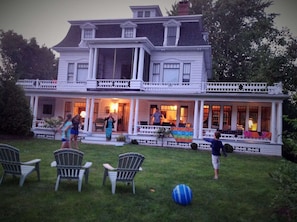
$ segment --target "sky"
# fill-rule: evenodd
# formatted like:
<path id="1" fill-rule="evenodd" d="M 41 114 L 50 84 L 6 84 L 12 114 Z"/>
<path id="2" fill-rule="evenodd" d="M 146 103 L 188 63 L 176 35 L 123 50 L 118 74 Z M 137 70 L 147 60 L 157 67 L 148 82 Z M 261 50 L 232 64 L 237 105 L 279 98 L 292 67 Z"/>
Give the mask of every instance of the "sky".
<path id="1" fill-rule="evenodd" d="M 68 21 L 73 20 L 106 19 L 132 18 L 132 13 L 129 6 L 152 5 L 159 5 L 164 17 L 167 16 L 166 11 L 170 11 L 172 7 L 179 0 L 0 0 L 0 29 L 5 31 L 12 30 L 16 33 L 23 36 L 27 40 L 34 37 L 39 45 L 43 45 L 50 48 L 59 43 L 66 35 L 70 26 Z M 269 9 L 269 13 L 273 12 L 281 14 L 276 20 L 276 26 L 280 28 L 283 27 L 288 27 L 295 37 L 297 36 L 297 0 L 274 0 L 273 4 Z"/>

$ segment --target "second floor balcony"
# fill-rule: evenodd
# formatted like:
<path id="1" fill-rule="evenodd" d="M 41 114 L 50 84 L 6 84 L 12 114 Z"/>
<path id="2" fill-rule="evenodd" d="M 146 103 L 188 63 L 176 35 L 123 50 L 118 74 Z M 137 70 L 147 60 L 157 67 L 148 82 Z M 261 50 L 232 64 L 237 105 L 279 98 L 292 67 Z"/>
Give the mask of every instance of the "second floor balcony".
<path id="1" fill-rule="evenodd" d="M 27 89 L 63 91 L 76 91 L 98 90 L 131 90 L 149 92 L 158 92 L 169 93 L 173 91 L 181 93 L 247 93 L 270 94 L 282 94 L 282 83 L 276 83 L 270 86 L 266 83 L 260 82 L 204 82 L 198 83 L 182 82 L 172 82 L 168 83 L 162 82 L 145 82 L 137 80 L 108 79 L 89 80 L 86 82 L 81 82 L 69 83 L 65 81 L 30 79 L 26 79 L 17 81 L 17 85 L 22 86 L 25 90 Z"/>

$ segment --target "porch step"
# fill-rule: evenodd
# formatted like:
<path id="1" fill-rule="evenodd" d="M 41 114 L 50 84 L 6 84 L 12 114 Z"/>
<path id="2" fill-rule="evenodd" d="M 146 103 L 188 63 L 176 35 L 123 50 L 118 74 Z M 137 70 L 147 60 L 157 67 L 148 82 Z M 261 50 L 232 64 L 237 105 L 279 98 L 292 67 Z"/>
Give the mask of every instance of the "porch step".
<path id="1" fill-rule="evenodd" d="M 99 135 L 86 136 L 82 139 L 81 140 L 82 143 L 89 144 L 107 145 L 122 146 L 124 145 L 124 142 L 120 142 L 116 141 L 115 137 L 114 139 L 113 137 L 111 141 L 106 141 L 105 135 L 101 134 L 97 134 Z"/>

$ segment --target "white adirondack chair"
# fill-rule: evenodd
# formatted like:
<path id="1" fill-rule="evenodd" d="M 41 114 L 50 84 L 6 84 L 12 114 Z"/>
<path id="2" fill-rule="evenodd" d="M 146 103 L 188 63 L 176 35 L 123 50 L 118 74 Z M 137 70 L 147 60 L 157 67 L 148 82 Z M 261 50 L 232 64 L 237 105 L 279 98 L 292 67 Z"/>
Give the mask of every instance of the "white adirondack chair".
<path id="1" fill-rule="evenodd" d="M 39 164 L 41 160 L 42 159 L 36 159 L 29 161 L 25 162 L 21 162 L 20 159 L 19 149 L 16 148 L 12 146 L 5 144 L 0 144 L 0 162 L 2 166 L 4 171 L 2 176 L 0 180 L 0 185 L 5 179 L 5 175 L 19 176 L 20 178 L 19 182 L 19 186 L 22 187 L 27 176 L 31 174 L 32 172 L 37 171 L 37 176 L 39 182 L 40 180 L 40 175 Z"/>

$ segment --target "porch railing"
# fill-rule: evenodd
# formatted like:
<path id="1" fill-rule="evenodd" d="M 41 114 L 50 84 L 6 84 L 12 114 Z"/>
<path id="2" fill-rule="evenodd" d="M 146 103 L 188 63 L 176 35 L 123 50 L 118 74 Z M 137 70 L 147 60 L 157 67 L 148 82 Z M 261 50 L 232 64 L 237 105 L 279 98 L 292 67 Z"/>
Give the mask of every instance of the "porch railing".
<path id="1" fill-rule="evenodd" d="M 276 83 L 271 86 L 268 86 L 267 83 L 257 82 L 252 83 L 244 82 L 220 82 L 182 83 L 178 82 L 174 83 L 168 83 L 160 82 L 162 83 L 152 82 L 145 82 L 137 80 L 122 80 L 120 79 L 116 80 L 108 79 L 94 80 L 95 84 L 93 86 L 93 81 L 81 82 L 75 82 L 71 83 L 66 81 L 49 80 L 29 79 L 25 79 L 23 80 L 19 80 L 16 84 L 21 86 L 25 89 L 35 89 L 58 90 L 64 91 L 65 90 L 77 90 L 86 91 L 87 88 L 102 89 L 137 89 L 142 91 L 151 92 L 170 92 L 174 91 L 182 93 L 251 93 L 274 94 L 282 94 L 282 83 Z"/>

